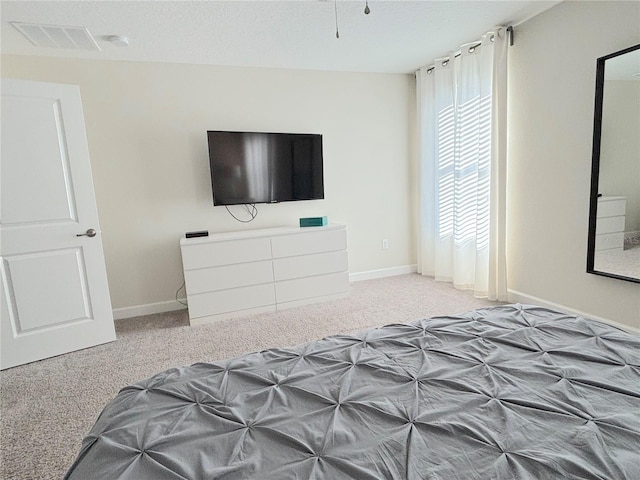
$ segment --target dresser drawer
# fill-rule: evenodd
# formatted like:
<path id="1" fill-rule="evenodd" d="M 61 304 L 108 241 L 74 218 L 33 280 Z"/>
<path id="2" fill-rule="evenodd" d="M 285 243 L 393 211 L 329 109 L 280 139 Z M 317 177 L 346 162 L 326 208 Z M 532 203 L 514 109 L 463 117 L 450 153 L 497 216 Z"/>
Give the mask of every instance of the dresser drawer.
<path id="1" fill-rule="evenodd" d="M 269 260 L 256 262 L 244 263 L 239 264 L 188 270 L 184 272 L 186 288 L 188 294 L 193 294 L 259 284 L 273 282 L 273 273 L 272 262 Z"/>
<path id="2" fill-rule="evenodd" d="M 345 229 L 334 229 L 318 230 L 314 229 L 308 233 L 299 233 L 288 235 L 273 236 L 271 240 L 272 246 L 273 258 L 278 258 L 334 251 L 346 250 L 347 246 Z M 324 227 L 317 227 L 321 229 Z"/>
<path id="3" fill-rule="evenodd" d="M 273 267 L 274 279 L 277 281 L 324 274 L 340 272 L 344 272 L 348 270 L 347 251 L 332 252 L 292 257 L 281 258 L 273 260 Z"/>
<path id="4" fill-rule="evenodd" d="M 602 217 L 597 219 L 596 226 L 596 235 L 611 233 L 619 232 L 623 232 L 625 227 L 625 216 L 613 216 L 611 217 Z"/>
<path id="5" fill-rule="evenodd" d="M 601 197 L 598 201 L 597 206 L 597 218 L 605 217 L 618 216 L 624 216 L 626 208 L 626 198 L 622 197 L 614 198 Z"/>
<path id="6" fill-rule="evenodd" d="M 273 304 L 275 303 L 274 287 L 272 283 L 211 292 L 192 295 L 188 295 L 189 313 L 190 318 L 194 318 L 236 311 L 240 311 Z"/>
<path id="7" fill-rule="evenodd" d="M 309 298 L 318 297 L 340 293 L 347 292 L 349 287 L 348 278 L 348 271 L 341 273 L 337 273 L 277 282 L 275 283 L 276 299 L 277 303 L 290 302 Z"/>
<path id="8" fill-rule="evenodd" d="M 595 250 L 598 251 L 613 249 L 618 249 L 622 250 L 624 246 L 624 232 L 618 232 L 616 233 L 612 233 L 606 234 L 596 235 Z"/>
<path id="9" fill-rule="evenodd" d="M 184 270 L 217 266 L 248 262 L 260 260 L 267 260 L 271 258 L 271 248 L 269 238 L 265 237 L 225 241 L 215 241 L 182 246 L 182 257 Z"/>

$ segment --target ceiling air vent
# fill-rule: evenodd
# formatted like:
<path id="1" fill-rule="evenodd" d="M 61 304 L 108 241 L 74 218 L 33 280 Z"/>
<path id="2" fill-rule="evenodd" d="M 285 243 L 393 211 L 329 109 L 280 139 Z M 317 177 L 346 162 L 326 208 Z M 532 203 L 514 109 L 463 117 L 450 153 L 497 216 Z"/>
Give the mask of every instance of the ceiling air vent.
<path id="1" fill-rule="evenodd" d="M 32 43 L 38 47 L 59 48 L 81 50 L 95 50 L 100 51 L 100 48 L 86 27 L 77 27 L 50 25 L 23 23 L 19 22 L 9 22 Z"/>

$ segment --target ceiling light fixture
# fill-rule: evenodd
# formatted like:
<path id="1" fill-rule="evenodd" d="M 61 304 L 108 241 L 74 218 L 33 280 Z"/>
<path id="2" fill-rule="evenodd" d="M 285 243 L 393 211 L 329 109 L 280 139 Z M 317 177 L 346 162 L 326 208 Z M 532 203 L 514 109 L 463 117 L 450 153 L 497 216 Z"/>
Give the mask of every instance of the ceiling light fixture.
<path id="1" fill-rule="evenodd" d="M 364 13 L 367 15 L 370 13 L 370 9 L 368 5 L 368 0 L 366 0 L 365 5 Z"/>
<path id="2" fill-rule="evenodd" d="M 107 42 L 108 41 L 114 45 L 120 47 L 126 47 L 129 45 L 129 41 L 128 37 L 120 35 L 110 35 L 106 37 Z"/>

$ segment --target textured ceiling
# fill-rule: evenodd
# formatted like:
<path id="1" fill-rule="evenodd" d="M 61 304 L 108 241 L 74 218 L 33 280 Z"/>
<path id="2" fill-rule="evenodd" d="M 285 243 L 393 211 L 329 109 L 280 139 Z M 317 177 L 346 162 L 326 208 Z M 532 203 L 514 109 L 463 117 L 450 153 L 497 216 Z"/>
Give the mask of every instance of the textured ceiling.
<path id="1" fill-rule="evenodd" d="M 336 0 L 312 1 L 6 1 L 1 1 L 1 50 L 3 54 L 31 55 L 113 60 L 164 62 L 342 71 L 409 73 L 441 56 L 462 43 L 473 41 L 495 25 L 517 24 L 555 5 L 559 1 L 369 1 L 370 15 L 364 15 L 365 1 Z M 96 52 L 35 47 L 11 25 L 11 21 L 87 27 L 102 49 Z M 117 47 L 105 40 L 106 35 L 126 35 L 131 40 L 128 47 Z M 336 38 L 336 7 L 340 39 Z"/>

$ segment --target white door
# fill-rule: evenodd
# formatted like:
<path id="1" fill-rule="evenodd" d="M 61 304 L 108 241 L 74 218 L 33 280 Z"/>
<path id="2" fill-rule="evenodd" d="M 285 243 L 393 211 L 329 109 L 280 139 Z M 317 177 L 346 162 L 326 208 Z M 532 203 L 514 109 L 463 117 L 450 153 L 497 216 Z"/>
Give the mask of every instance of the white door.
<path id="1" fill-rule="evenodd" d="M 115 334 L 94 191 L 79 86 L 2 79 L 0 183 L 1 331 L 0 368 L 3 369 L 115 340 Z"/>

